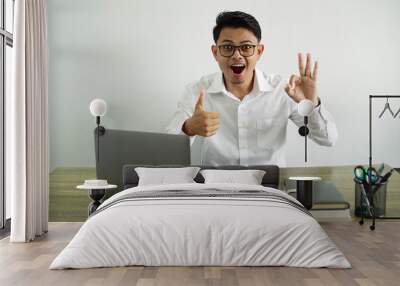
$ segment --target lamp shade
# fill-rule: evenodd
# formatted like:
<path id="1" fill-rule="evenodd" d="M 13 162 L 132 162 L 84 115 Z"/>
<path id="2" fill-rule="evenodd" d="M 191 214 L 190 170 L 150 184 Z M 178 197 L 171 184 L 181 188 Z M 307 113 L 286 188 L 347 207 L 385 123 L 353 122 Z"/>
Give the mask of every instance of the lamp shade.
<path id="1" fill-rule="evenodd" d="M 105 101 L 101 99 L 95 99 L 91 101 L 90 106 L 90 111 L 93 116 L 104 116 L 107 110 L 107 105 Z"/>
<path id="2" fill-rule="evenodd" d="M 308 116 L 313 112 L 314 106 L 312 102 L 313 101 L 307 100 L 309 99 L 304 99 L 299 102 L 297 106 L 298 110 L 298 113 L 302 116 Z"/>

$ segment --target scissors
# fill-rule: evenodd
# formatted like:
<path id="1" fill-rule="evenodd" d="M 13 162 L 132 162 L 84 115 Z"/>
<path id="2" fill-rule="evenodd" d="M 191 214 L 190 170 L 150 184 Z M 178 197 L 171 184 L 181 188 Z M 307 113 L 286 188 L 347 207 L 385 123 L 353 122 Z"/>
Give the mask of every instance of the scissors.
<path id="1" fill-rule="evenodd" d="M 379 175 L 375 168 L 368 168 L 368 169 L 360 165 L 359 165 L 354 168 L 354 172 L 355 178 L 359 181 L 363 183 L 372 184 L 376 184 L 380 176 Z"/>

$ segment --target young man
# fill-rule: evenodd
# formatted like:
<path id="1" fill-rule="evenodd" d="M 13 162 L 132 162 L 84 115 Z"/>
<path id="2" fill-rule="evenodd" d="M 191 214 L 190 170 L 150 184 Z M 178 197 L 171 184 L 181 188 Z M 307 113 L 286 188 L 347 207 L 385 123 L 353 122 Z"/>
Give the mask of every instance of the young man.
<path id="1" fill-rule="evenodd" d="M 202 77 L 199 81 L 187 86 L 183 98 L 178 104 L 178 109 L 167 129 L 168 133 L 191 135 L 191 143 L 196 135 L 202 140 L 201 163 L 205 165 L 243 165 L 274 164 L 285 166 L 284 146 L 286 141 L 286 134 L 288 119 L 292 120 L 297 126 L 303 126 L 304 118 L 297 113 L 297 103 L 303 99 L 310 99 L 314 105 L 314 111 L 309 117 L 309 137 L 318 144 L 332 147 L 337 139 L 337 129 L 331 116 L 325 108 L 317 94 L 316 84 L 318 71 L 317 61 L 313 66 L 311 55 L 307 54 L 306 61 L 302 54 L 298 54 L 299 75 L 292 75 L 287 84 L 278 75 L 266 75 L 255 67 L 264 50 L 264 46 L 260 43 L 261 37 L 261 29 L 256 19 L 252 16 L 243 12 L 221 12 L 216 19 L 216 25 L 213 30 L 215 45 L 211 46 L 212 53 L 220 68 L 221 72 Z M 303 150 L 303 146 L 299 146 L 299 151 Z"/>

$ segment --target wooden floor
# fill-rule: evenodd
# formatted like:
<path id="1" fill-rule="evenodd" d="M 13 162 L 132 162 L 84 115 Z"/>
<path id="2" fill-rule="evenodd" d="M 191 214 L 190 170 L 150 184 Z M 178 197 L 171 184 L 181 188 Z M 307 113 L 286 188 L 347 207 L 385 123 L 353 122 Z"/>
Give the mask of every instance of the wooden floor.
<path id="1" fill-rule="evenodd" d="M 49 265 L 58 253 L 63 249 L 83 223 L 50 223 L 49 233 L 31 243 L 25 244 L 10 244 L 7 238 L 0 241 L 0 286 L 35 285 L 66 285 L 70 286 L 93 285 L 133 285 L 142 286 L 165 285 L 169 286 L 190 285 L 225 285 L 229 286 L 242 285 L 250 286 L 273 285 L 378 285 L 386 286 L 400 285 L 400 221 L 379 221 L 375 232 L 370 231 L 368 225 L 360 226 L 357 222 L 345 223 L 327 223 L 321 224 L 331 238 L 343 252 L 354 268 L 348 270 L 338 269 L 314 269 L 279 267 L 132 267 L 89 269 L 83 270 L 48 270 Z"/>

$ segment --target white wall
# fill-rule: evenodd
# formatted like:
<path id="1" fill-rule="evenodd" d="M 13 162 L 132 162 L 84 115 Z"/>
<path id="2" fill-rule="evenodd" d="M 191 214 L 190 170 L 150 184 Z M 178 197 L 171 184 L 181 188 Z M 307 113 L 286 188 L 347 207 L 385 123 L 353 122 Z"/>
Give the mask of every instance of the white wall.
<path id="1" fill-rule="evenodd" d="M 321 147 L 312 143 L 309 147 L 309 163 L 303 163 L 303 139 L 298 136 L 296 129 L 291 123 L 288 130 L 287 159 L 289 166 L 341 165 L 345 164 L 368 163 L 368 95 L 372 93 L 400 93 L 400 32 L 399 1 L 375 1 L 355 0 L 319 1 L 315 0 L 293 1 L 244 1 L 228 0 L 218 1 L 78 0 L 47 0 L 50 65 L 49 85 L 51 169 L 61 166 L 94 166 L 94 146 L 92 133 L 95 123 L 88 110 L 89 102 L 96 97 L 104 98 L 109 104 L 109 111 L 103 121 L 107 128 L 159 132 L 163 132 L 176 107 L 176 103 L 186 84 L 218 69 L 211 55 L 212 33 L 216 15 L 223 10 L 242 10 L 255 16 L 261 24 L 266 51 L 257 67 L 269 73 L 278 73 L 285 77 L 297 72 L 296 55 L 298 51 L 311 52 L 320 62 L 319 86 L 321 99 L 335 118 L 339 132 L 339 141 L 334 148 Z M 399 146 L 400 140 L 400 119 L 380 119 L 374 118 L 374 160 L 387 162 L 395 166 L 400 166 Z M 384 101 L 376 103 L 375 118 L 384 105 Z M 397 110 L 400 106 L 400 100 L 393 100 L 392 105 Z"/>

